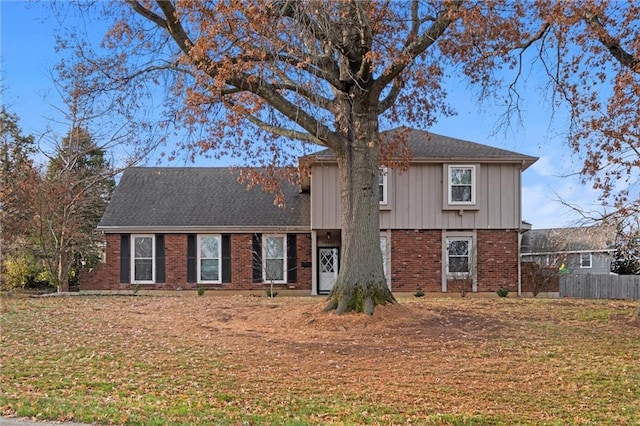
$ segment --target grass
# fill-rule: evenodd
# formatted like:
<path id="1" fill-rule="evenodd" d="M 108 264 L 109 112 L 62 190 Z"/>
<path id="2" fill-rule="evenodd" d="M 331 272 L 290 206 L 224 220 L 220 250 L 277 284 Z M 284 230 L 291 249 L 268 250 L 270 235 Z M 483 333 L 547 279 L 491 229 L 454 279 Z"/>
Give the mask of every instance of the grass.
<path id="1" fill-rule="evenodd" d="M 320 313 L 325 301 L 315 298 L 213 296 L 208 294 L 199 297 L 76 297 L 32 299 L 2 299 L 1 332 L 0 413 L 4 415 L 105 424 L 158 425 L 201 424 L 231 425 L 242 424 L 425 424 L 429 425 L 588 424 L 640 425 L 640 324 L 632 318 L 637 305 L 631 302 L 501 298 L 400 298 L 400 307 L 379 307 L 372 318 L 355 315 L 340 316 Z"/>

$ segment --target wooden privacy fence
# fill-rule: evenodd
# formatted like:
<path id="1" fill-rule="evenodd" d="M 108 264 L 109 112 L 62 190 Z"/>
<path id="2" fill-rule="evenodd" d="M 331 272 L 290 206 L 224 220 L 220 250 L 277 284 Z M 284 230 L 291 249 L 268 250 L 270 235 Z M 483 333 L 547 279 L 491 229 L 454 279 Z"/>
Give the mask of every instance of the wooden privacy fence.
<path id="1" fill-rule="evenodd" d="M 560 297 L 567 297 L 589 299 L 613 299 L 640 300 L 640 276 L 595 275 L 588 274 L 586 275 L 568 275 L 560 277 Z"/>

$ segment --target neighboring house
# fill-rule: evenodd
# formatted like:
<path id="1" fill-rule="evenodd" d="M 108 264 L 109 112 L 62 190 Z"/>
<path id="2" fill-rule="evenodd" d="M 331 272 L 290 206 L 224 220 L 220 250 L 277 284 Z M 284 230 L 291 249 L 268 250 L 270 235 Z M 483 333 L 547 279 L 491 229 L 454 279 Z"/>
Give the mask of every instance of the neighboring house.
<path id="1" fill-rule="evenodd" d="M 329 151 L 325 150 L 302 158 L 312 173 L 302 178 L 299 187 L 284 183 L 285 209 L 273 206 L 273 195 L 238 184 L 234 175 L 226 168 L 132 168 L 125 171 L 98 228 L 106 234 L 107 246 L 106 262 L 82 281 L 81 290 L 119 290 L 139 287 L 153 289 L 194 289 L 198 286 L 234 290 L 263 288 L 270 283 L 314 294 L 326 294 L 332 289 L 340 267 L 341 237 L 338 163 Z M 380 178 L 380 245 L 388 284 L 393 291 L 457 292 L 461 281 L 471 275 L 469 291 L 494 292 L 502 286 L 514 291 L 519 288 L 519 240 L 521 232 L 529 228 L 521 220 L 521 175 L 537 158 L 483 145 L 416 130 L 402 128 L 382 133 L 382 137 L 393 138 L 402 133 L 413 156 L 407 169 L 382 168 Z"/>
<path id="2" fill-rule="evenodd" d="M 522 237 L 522 245 L 521 249 L 523 262 L 534 262 L 544 268 L 557 269 L 560 273 L 569 274 L 609 274 L 611 270 L 611 265 L 614 259 L 615 247 L 615 228 L 608 226 L 600 225 L 598 226 L 543 229 L 526 231 Z"/>

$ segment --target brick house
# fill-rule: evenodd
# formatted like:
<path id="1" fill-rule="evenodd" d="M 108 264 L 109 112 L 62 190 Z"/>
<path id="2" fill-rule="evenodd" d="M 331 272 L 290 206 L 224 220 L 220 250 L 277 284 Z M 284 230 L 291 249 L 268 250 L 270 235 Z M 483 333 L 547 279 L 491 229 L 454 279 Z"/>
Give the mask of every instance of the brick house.
<path id="1" fill-rule="evenodd" d="M 146 289 L 196 289 L 199 285 L 208 288 L 235 290 L 260 290 L 271 284 L 309 294 L 324 294 L 330 291 L 339 271 L 341 243 L 339 176 L 336 159 L 326 150 L 302 158 L 312 171 L 297 187 L 283 182 L 286 208 L 279 208 L 273 205 L 273 195 L 237 183 L 236 178 L 227 168 L 130 168 L 125 171 L 98 227 L 106 236 L 106 261 L 82 279 L 81 290 L 126 290 L 139 286 Z M 521 233 L 528 228 L 521 220 L 521 175 L 537 158 L 475 143 L 410 129 L 401 128 L 382 133 L 382 137 L 395 138 L 400 131 L 413 155 L 408 169 L 382 168 L 379 181 L 381 248 L 388 285 L 394 292 L 457 292 L 461 282 L 468 283 L 470 292 L 494 292 L 502 286 L 516 292 L 520 287 L 519 242 Z"/>

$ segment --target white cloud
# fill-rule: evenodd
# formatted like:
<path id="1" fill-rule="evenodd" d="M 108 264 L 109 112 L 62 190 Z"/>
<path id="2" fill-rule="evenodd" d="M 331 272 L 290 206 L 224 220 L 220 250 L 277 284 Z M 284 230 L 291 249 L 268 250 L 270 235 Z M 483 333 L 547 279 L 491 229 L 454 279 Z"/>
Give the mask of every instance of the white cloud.
<path id="1" fill-rule="evenodd" d="M 537 174 L 543 177 L 552 176 L 557 177 L 560 173 L 557 168 L 553 163 L 551 157 L 545 156 L 541 156 L 528 170 Z"/>

